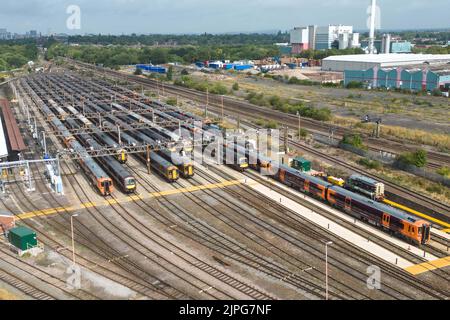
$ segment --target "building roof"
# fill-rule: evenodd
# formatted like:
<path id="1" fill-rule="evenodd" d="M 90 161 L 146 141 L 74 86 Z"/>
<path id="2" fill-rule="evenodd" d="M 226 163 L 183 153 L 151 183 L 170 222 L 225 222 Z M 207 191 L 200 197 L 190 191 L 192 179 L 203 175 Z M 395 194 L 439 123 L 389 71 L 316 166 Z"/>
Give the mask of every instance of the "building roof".
<path id="1" fill-rule="evenodd" d="M 7 144 L 2 122 L 1 119 L 1 115 L 0 118 L 0 159 L 8 156 Z"/>
<path id="2" fill-rule="evenodd" d="M 450 60 L 450 54 L 443 55 L 423 54 L 359 54 L 357 55 L 351 55 L 331 56 L 322 60 L 326 61 L 349 62 L 376 63 L 382 64 L 385 63 L 413 63 L 436 62 Z"/>
<path id="3" fill-rule="evenodd" d="M 12 151 L 20 152 L 26 149 L 26 147 L 22 137 L 18 126 L 15 118 L 9 105 L 8 100 L 4 99 L 0 99 L 0 104 L 2 113 L 6 126 L 7 135 L 9 140 L 10 146 Z"/>

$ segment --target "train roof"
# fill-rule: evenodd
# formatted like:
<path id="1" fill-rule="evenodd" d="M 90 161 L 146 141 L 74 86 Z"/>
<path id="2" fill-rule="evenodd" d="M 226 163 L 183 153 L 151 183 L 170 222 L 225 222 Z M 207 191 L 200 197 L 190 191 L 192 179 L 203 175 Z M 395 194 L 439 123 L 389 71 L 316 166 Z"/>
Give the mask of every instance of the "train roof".
<path id="1" fill-rule="evenodd" d="M 373 184 L 374 185 L 380 183 L 380 182 L 373 179 L 369 177 L 357 174 L 353 174 L 348 178 L 354 180 L 359 180 L 365 182 L 369 184 Z"/>
<path id="2" fill-rule="evenodd" d="M 297 176 L 301 177 L 310 181 L 317 184 L 317 185 L 321 185 L 327 187 L 331 186 L 333 185 L 326 181 L 325 181 L 322 179 L 306 174 L 297 170 L 286 165 L 280 164 L 279 167 Z"/>
<path id="3" fill-rule="evenodd" d="M 152 152 L 150 153 L 151 161 L 154 161 L 160 164 L 165 167 L 172 167 L 173 165 L 172 163 L 166 160 L 159 155 L 154 152 Z"/>
<path id="4" fill-rule="evenodd" d="M 329 188 L 336 191 L 345 196 L 350 197 L 362 203 L 367 204 L 379 210 L 392 215 L 400 219 L 410 221 L 408 222 L 414 223 L 422 219 L 420 219 L 406 213 L 400 210 L 379 202 L 377 202 L 363 196 L 338 186 L 333 186 Z"/>

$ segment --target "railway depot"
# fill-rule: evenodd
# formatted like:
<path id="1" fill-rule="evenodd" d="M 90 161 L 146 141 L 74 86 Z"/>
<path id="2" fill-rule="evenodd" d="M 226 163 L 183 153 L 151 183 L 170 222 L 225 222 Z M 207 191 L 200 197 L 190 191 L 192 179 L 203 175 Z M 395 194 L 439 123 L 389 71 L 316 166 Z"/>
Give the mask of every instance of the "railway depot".
<path id="1" fill-rule="evenodd" d="M 30 295 L 54 298 L 95 299 L 342 299 L 448 299 L 448 248 L 450 237 L 445 231 L 445 204 L 435 208 L 441 215 L 420 212 L 401 203 L 395 208 L 384 188 L 384 183 L 360 174 L 347 177 L 336 177 L 314 170 L 312 162 L 302 158 L 294 158 L 293 163 L 279 164 L 278 150 L 270 157 L 260 151 L 258 143 L 248 137 L 253 128 L 245 122 L 224 141 L 210 133 L 223 131 L 219 123 L 144 94 L 128 83 L 119 84 L 113 72 L 108 78 L 104 69 L 97 71 L 105 76 L 88 76 L 78 64 L 79 70 L 61 68 L 20 78 L 9 83 L 15 98 L 5 118 L 11 127 L 5 136 L 17 161 L 4 163 L 7 173 L 3 178 L 2 210 L 14 216 L 19 229 L 28 231 L 17 235 L 10 225 L 5 230 L 12 245 L 22 247 L 21 238 L 38 238 L 44 249 L 40 255 L 60 269 L 79 266 L 83 275 L 80 289 L 66 289 L 64 275 L 36 291 L 29 290 Z M 367 287 L 367 268 L 376 265 L 383 273 L 383 284 L 378 291 Z M 213 160 L 220 159 L 215 166 L 198 160 L 204 157 L 203 149 L 208 145 L 214 147 Z M 50 277 L 48 270 L 37 266 L 36 281 L 45 282 Z M 18 258 L 0 243 L 2 256 L 11 261 Z M 156 92 L 156 83 L 150 81 L 138 84 Z M 54 178 L 60 178 L 63 189 L 53 187 Z M 5 281 L 27 281 L 17 276 L 10 275 Z M 101 283 L 105 284 L 102 290 L 88 290 Z M 210 113 L 218 112 L 211 101 Z M 220 158 L 221 153 L 231 155 L 228 159 Z M 205 106 L 194 102 L 201 111 Z"/>

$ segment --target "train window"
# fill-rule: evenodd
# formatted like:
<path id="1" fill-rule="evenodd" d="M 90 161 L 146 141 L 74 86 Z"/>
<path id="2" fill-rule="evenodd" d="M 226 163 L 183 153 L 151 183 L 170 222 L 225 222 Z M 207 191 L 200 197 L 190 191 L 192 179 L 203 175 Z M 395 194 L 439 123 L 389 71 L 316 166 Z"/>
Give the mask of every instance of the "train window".
<path id="1" fill-rule="evenodd" d="M 126 182 L 126 183 L 128 186 L 133 185 L 136 183 L 135 180 L 136 179 L 128 179 Z"/>

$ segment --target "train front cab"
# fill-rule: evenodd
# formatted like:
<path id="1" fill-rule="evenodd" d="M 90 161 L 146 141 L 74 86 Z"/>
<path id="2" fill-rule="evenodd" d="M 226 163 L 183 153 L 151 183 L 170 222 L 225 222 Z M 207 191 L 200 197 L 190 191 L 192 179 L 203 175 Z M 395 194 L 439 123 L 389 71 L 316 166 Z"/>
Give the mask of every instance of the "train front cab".
<path id="1" fill-rule="evenodd" d="M 117 155 L 117 159 L 121 164 L 125 164 L 127 161 L 128 160 L 128 156 L 125 150 L 121 150 Z"/>
<path id="2" fill-rule="evenodd" d="M 194 165 L 190 163 L 189 164 L 185 164 L 181 166 L 180 167 L 181 174 L 183 177 L 184 178 L 190 178 L 194 176 Z"/>
<path id="3" fill-rule="evenodd" d="M 133 177 L 127 177 L 129 178 L 125 178 L 124 182 L 125 190 L 126 193 L 133 193 L 136 191 L 137 187 L 136 179 Z"/>
<path id="4" fill-rule="evenodd" d="M 174 182 L 178 180 L 179 178 L 179 169 L 174 166 L 170 166 L 172 167 L 167 168 L 165 175 L 167 179 L 171 182 Z"/>
<path id="5" fill-rule="evenodd" d="M 112 182 L 111 178 L 99 178 L 97 182 L 97 187 L 99 191 L 102 196 L 107 196 L 111 195 L 114 190 L 113 182 Z"/>
<path id="6" fill-rule="evenodd" d="M 399 230 L 399 233 L 403 235 L 406 238 L 420 245 L 422 244 L 426 244 L 430 241 L 431 233 L 431 228 L 429 223 L 423 220 L 420 220 L 413 223 L 403 222 L 403 229 Z"/>

